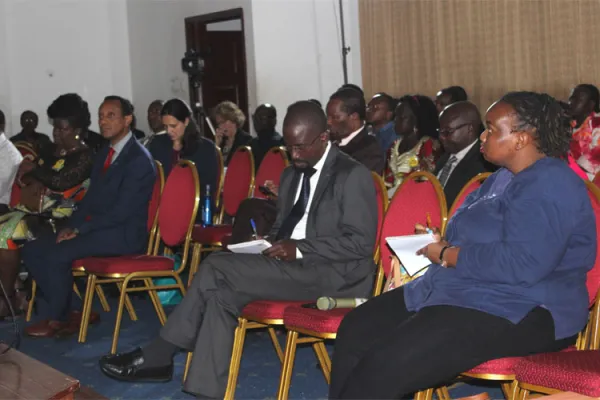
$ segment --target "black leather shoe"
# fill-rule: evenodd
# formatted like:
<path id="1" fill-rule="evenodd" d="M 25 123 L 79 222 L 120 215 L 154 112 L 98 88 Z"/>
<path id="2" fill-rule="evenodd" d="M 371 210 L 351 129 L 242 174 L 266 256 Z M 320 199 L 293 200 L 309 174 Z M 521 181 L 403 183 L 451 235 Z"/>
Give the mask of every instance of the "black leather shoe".
<path id="1" fill-rule="evenodd" d="M 117 380 L 133 382 L 167 382 L 172 380 L 173 370 L 173 364 L 157 367 L 144 367 L 144 359 L 142 350 L 139 348 L 127 353 L 120 353 L 113 355 L 108 355 L 101 358 L 99 362 L 102 372 L 108 376 Z"/>

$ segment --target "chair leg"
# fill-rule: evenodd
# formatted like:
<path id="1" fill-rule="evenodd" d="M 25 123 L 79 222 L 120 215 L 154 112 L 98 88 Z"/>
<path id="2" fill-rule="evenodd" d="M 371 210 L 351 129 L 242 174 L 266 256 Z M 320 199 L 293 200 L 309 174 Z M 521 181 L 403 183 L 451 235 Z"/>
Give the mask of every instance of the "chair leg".
<path id="1" fill-rule="evenodd" d="M 31 319 L 36 296 L 37 288 L 37 284 L 35 280 L 32 280 L 31 293 L 31 297 L 28 306 L 26 317 L 26 321 L 29 322 Z"/>
<path id="2" fill-rule="evenodd" d="M 193 355 L 193 352 L 188 352 L 186 357 L 186 361 L 184 370 L 183 379 L 183 384 L 186 381 L 190 366 Z"/>
<path id="3" fill-rule="evenodd" d="M 198 243 L 193 243 L 192 248 L 192 257 L 190 263 L 190 267 L 188 280 L 187 287 L 190 287 L 193 279 L 198 270 L 198 266 L 200 262 L 202 249 L 202 245 Z"/>
<path id="4" fill-rule="evenodd" d="M 96 285 L 96 286 L 95 290 L 102 307 L 105 312 L 109 312 L 110 311 L 110 307 L 106 298 L 105 294 L 101 285 Z"/>
<path id="5" fill-rule="evenodd" d="M 77 296 L 81 299 L 82 299 L 82 297 L 78 287 L 76 283 L 74 281 L 73 284 L 73 290 Z"/>
<path id="6" fill-rule="evenodd" d="M 278 392 L 278 400 L 287 400 L 288 398 L 293 368 L 298 337 L 298 332 L 289 329 L 287 337 L 284 361 L 282 368 Z"/>
<path id="7" fill-rule="evenodd" d="M 149 289 L 148 292 L 160 322 L 163 326 L 166 322 L 166 315 L 159 298 L 156 290 L 152 289 L 154 286 L 151 278 L 145 278 L 144 280 L 145 286 Z"/>
<path id="8" fill-rule="evenodd" d="M 178 285 L 180 292 L 181 290 L 182 297 L 185 296 L 187 291 L 185 286 L 184 286 L 182 281 L 179 275 L 175 273 L 174 276 L 173 276 L 176 281 L 176 284 Z"/>
<path id="9" fill-rule="evenodd" d="M 272 342 L 278 357 L 281 363 L 283 363 L 284 359 L 284 354 L 279 341 L 277 337 L 275 329 L 271 326 L 270 325 L 267 329 Z"/>
<path id="10" fill-rule="evenodd" d="M 319 341 L 314 343 L 313 344 L 313 348 L 315 353 L 317 357 L 325 378 L 328 385 L 330 384 L 331 366 L 331 361 L 328 353 L 325 346 L 324 341 Z"/>
<path id="11" fill-rule="evenodd" d="M 516 379 L 509 384 L 509 397 L 507 397 L 507 400 L 516 400 L 518 399 L 519 391 L 518 381 Z"/>
<path id="12" fill-rule="evenodd" d="M 234 400 L 235 394 L 243 350 L 247 329 L 248 320 L 240 317 L 238 320 L 238 327 L 236 327 L 229 371 L 228 381 L 224 400 Z"/>
<path id="13" fill-rule="evenodd" d="M 138 319 L 137 315 L 134 309 L 129 296 L 127 293 L 125 296 L 125 305 L 131 320 L 133 321 L 137 321 Z M 119 289 L 120 292 L 124 291 L 123 290 L 123 286 L 122 282 L 117 282 L 116 284 Z"/>
<path id="14" fill-rule="evenodd" d="M 127 293 L 126 291 L 129 280 L 126 278 L 122 284 L 119 284 L 119 287 L 121 290 L 117 312 L 114 331 L 113 335 L 113 339 L 111 347 L 111 354 L 115 354 L 116 352 L 118 340 L 124 307 L 125 307 L 126 299 L 128 299 Z"/>
<path id="15" fill-rule="evenodd" d="M 82 319 L 80 325 L 78 341 L 79 343 L 83 343 L 86 341 L 89 322 L 93 301 L 94 293 L 94 289 L 96 286 L 96 282 L 97 278 L 94 274 L 89 274 L 87 279 L 85 295 L 83 300 Z"/>
<path id="16" fill-rule="evenodd" d="M 451 399 L 447 386 L 442 386 L 444 387 L 438 388 L 435 391 L 438 398 L 438 400 L 451 400 Z"/>

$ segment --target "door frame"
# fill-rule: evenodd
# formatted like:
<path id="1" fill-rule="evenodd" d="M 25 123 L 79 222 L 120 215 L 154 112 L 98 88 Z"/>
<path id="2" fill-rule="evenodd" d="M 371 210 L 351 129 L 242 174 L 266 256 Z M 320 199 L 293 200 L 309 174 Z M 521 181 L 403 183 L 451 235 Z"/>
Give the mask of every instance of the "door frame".
<path id="1" fill-rule="evenodd" d="M 243 62 L 246 75 L 246 101 L 247 109 L 241 109 L 247 115 L 247 120 L 250 118 L 249 109 L 250 108 L 249 101 L 247 57 L 245 34 L 245 25 L 243 8 L 240 7 L 216 12 L 199 15 L 185 18 L 186 51 L 194 49 L 202 56 L 203 34 L 205 33 L 207 24 L 239 19 L 241 22 L 241 31 L 243 39 Z M 199 100 L 197 92 L 188 76 L 189 98 L 192 108 Z M 197 123 L 203 123 L 201 120 Z M 201 105 L 204 106 L 203 100 Z"/>

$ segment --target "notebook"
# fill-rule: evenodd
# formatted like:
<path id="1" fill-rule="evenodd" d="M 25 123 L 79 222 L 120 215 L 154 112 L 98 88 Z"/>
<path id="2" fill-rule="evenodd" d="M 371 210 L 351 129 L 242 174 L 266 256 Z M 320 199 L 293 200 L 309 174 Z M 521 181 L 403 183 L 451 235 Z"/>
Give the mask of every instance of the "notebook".
<path id="1" fill-rule="evenodd" d="M 234 253 L 251 254 L 261 254 L 265 250 L 271 247 L 271 244 L 267 241 L 263 239 L 255 240 L 236 244 L 232 244 L 227 247 L 230 251 Z"/>
<path id="2" fill-rule="evenodd" d="M 426 257 L 422 255 L 417 255 L 416 252 L 420 249 L 431 243 L 435 242 L 435 237 L 431 234 L 421 234 L 417 235 L 411 235 L 392 237 L 387 237 L 386 240 L 393 253 L 397 256 L 406 272 L 411 276 L 413 276 L 418 273 L 431 264 L 431 261 Z"/>

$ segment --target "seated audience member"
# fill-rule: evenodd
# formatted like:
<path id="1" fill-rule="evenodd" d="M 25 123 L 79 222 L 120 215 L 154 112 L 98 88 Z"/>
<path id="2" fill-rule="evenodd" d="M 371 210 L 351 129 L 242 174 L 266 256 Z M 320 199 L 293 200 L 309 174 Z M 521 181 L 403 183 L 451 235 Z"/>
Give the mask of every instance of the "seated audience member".
<path id="1" fill-rule="evenodd" d="M 593 180 L 595 175 L 600 171 L 600 147 L 598 146 L 600 139 L 600 93 L 596 86 L 589 84 L 581 84 L 574 88 L 569 98 L 569 110 L 572 120 L 572 126 L 574 130 L 571 145 L 571 152 L 573 157 L 586 173 L 589 179 Z"/>
<path id="2" fill-rule="evenodd" d="M 3 253 L 10 252 L 10 261 L 5 260 L 0 271 L 0 280 L 7 291 L 16 311 L 20 308 L 15 297 L 14 289 L 20 262 L 19 253 L 14 241 L 25 242 L 36 238 L 64 225 L 67 218 L 72 214 L 74 203 L 78 197 L 79 189 L 83 190 L 90 176 L 92 165 L 92 151 L 80 140 L 80 133 L 85 129 L 89 116 L 88 105 L 77 96 L 65 95 L 59 97 L 48 107 L 47 114 L 54 128 L 53 132 L 54 142 L 43 148 L 35 164 L 24 160 L 21 168 L 19 182 L 21 186 L 20 203 L 14 209 L 0 217 L 0 248 Z M 0 317 L 6 317 L 11 313 L 3 298 L 0 301 Z"/>
<path id="3" fill-rule="evenodd" d="M 166 131 L 162 122 L 161 110 L 164 104 L 162 100 L 154 100 L 149 106 L 147 112 L 147 116 L 148 124 L 150 128 L 150 134 L 141 140 L 141 143 L 148 148 L 155 137 L 166 134 Z"/>
<path id="4" fill-rule="evenodd" d="M 307 100 L 290 105 L 283 126 L 283 134 L 293 162 L 282 175 L 277 221 L 269 238 L 274 245 L 262 255 L 238 254 L 223 252 L 212 254 L 202 262 L 187 294 L 174 310 L 157 338 L 148 345 L 128 353 L 106 356 L 99 361 L 102 371 L 109 376 L 123 381 L 166 381 L 172 379 L 173 369 L 172 357 L 179 348 L 195 352 L 183 390 L 203 398 L 223 398 L 227 383 L 234 333 L 241 310 L 252 301 L 262 299 L 299 300 L 316 298 L 323 295 L 354 297 L 366 296 L 371 291 L 375 267 L 372 257 L 377 227 L 377 202 L 371 174 L 365 167 L 330 144 L 327 129 L 327 118 L 319 107 Z"/>
<path id="5" fill-rule="evenodd" d="M 493 171 L 493 166 L 485 161 L 481 153 L 481 144 L 479 140 L 481 123 L 481 116 L 477 108 L 473 103 L 466 101 L 451 104 L 442 111 L 440 118 L 439 138 L 444 149 L 444 153 L 438 161 L 434 172 L 443 187 L 448 207 L 452 205 L 458 194 L 467 182 L 480 173 Z"/>
<path id="6" fill-rule="evenodd" d="M 452 86 L 442 89 L 437 93 L 435 103 L 439 115 L 443 111 L 447 106 L 457 102 L 464 101 L 468 101 L 468 96 L 464 88 L 460 86 Z"/>
<path id="7" fill-rule="evenodd" d="M 129 101 L 117 96 L 107 96 L 99 109 L 99 125 L 103 136 L 109 143 L 95 157 L 91 175 L 91 183 L 86 195 L 68 222 L 68 226 L 53 234 L 41 237 L 24 245 L 22 255 L 26 268 L 36 281 L 48 305 L 46 319 L 26 327 L 25 332 L 28 336 L 47 337 L 68 335 L 77 331 L 80 323 L 80 313 L 69 313 L 73 279 L 71 268 L 74 260 L 92 256 L 115 256 L 142 253 L 147 243 L 147 229 L 148 207 L 156 177 L 154 163 L 146 150 L 132 135 L 130 130 L 133 108 Z"/>
<path id="8" fill-rule="evenodd" d="M 272 105 L 267 103 L 258 106 L 253 116 L 253 124 L 257 137 L 252 139 L 250 143 L 254 157 L 255 167 L 257 170 L 265 155 L 271 148 L 281 146 L 283 145 L 282 137 L 275 129 L 277 122 L 277 115 L 276 108 Z"/>
<path id="9" fill-rule="evenodd" d="M 131 131 L 134 137 L 140 141 L 141 141 L 146 137 L 145 133 L 141 130 L 137 128 L 137 119 L 134 113 L 131 129 Z M 135 108 L 134 111 L 135 113 Z"/>
<path id="10" fill-rule="evenodd" d="M 51 144 L 50 138 L 45 134 L 37 132 L 36 129 L 38 125 L 38 117 L 35 112 L 28 110 L 21 113 L 20 122 L 22 129 L 22 131 L 10 139 L 13 143 L 22 142 L 30 144 L 34 150 L 39 155 L 43 148 Z"/>
<path id="11" fill-rule="evenodd" d="M 214 110 L 214 118 L 217 125 L 215 143 L 221 150 L 224 160 L 225 167 L 229 164 L 231 158 L 237 149 L 242 146 L 250 145 L 252 138 L 249 134 L 242 129 L 244 125 L 246 118 L 241 109 L 235 104 L 229 101 L 225 101 L 217 105 Z"/>
<path id="12" fill-rule="evenodd" d="M 390 176 L 392 192 L 403 182 L 405 176 L 416 170 L 433 172 L 441 151 L 441 147 L 437 138 L 439 122 L 435 106 L 432 100 L 425 96 L 419 95 L 412 96 L 408 95 L 399 99 L 395 112 L 395 130 L 400 139 L 393 145 L 389 162 Z"/>
<path id="13" fill-rule="evenodd" d="M 343 151 L 364 165 L 369 169 L 381 175 L 385 166 L 384 154 L 375 137 L 369 135 L 365 125 L 366 107 L 363 95 L 357 90 L 350 88 L 345 88 L 339 90 L 332 95 L 327 105 L 326 110 L 331 139 Z"/>
<path id="14" fill-rule="evenodd" d="M 359 86 L 351 83 L 345 83 L 347 84 L 343 84 L 338 90 L 349 89 L 354 90 L 360 93 L 364 100 L 364 93 L 363 89 Z"/>
<path id="15" fill-rule="evenodd" d="M 461 373 L 491 359 L 557 351 L 573 344 L 588 318 L 588 293 L 586 289 L 586 275 L 595 263 L 597 237 L 594 214 L 585 185 L 566 164 L 571 134 L 567 118 L 558 103 L 548 95 L 528 92 L 507 93 L 487 111 L 486 128 L 481 137 L 484 157 L 501 168 L 470 196 L 449 222 L 446 237 L 419 250 L 432 262 L 424 276 L 371 300 L 349 313 L 342 322 L 336 338 L 329 397 L 333 399 L 386 399 L 395 398 L 451 380 Z"/>
<path id="16" fill-rule="evenodd" d="M 398 138 L 394 128 L 394 114 L 395 102 L 392 97 L 385 93 L 377 93 L 369 102 L 367 108 L 367 122 L 372 128 L 374 134 L 384 153 L 387 154 L 387 152 Z"/>
<path id="17" fill-rule="evenodd" d="M 217 188 L 218 169 L 217 150 L 213 142 L 202 137 L 198 127 L 193 118 L 190 107 L 181 99 L 175 98 L 166 102 L 160 112 L 163 126 L 167 128 L 167 134 L 156 136 L 150 144 L 149 150 L 153 158 L 161 162 L 167 177 L 173 166 L 181 159 L 193 161 L 197 169 L 200 181 L 202 195 L 209 184 L 212 194 Z M 201 218 L 201 213 L 198 213 L 198 218 Z"/>

